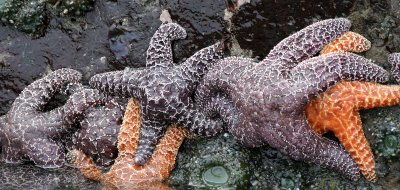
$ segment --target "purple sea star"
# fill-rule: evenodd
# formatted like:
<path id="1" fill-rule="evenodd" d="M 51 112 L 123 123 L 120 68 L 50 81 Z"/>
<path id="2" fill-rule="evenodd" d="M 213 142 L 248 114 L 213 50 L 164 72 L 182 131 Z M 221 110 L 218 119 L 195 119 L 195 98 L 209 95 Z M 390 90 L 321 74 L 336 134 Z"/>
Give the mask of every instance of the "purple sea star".
<path id="1" fill-rule="evenodd" d="M 98 105 L 95 107 L 88 108 L 85 112 L 85 117 L 80 122 L 80 129 L 73 134 L 72 141 L 72 145 L 71 149 L 77 149 L 88 155 L 90 155 L 96 164 L 101 167 L 108 167 L 112 165 L 118 154 L 117 141 L 118 136 L 122 123 L 123 117 L 127 104 L 127 100 L 115 98 L 110 100 L 109 100 L 102 105 Z"/>
<path id="2" fill-rule="evenodd" d="M 228 125 L 229 132 L 239 141 L 243 144 L 250 147 L 259 147 L 267 144 L 296 160 L 300 160 L 336 170 L 354 180 L 359 179 L 359 169 L 348 153 L 338 144 L 313 132 L 308 124 L 304 110 L 309 99 L 341 80 L 354 80 L 384 82 L 388 80 L 388 73 L 382 68 L 362 57 L 351 53 L 333 53 L 312 58 L 322 47 L 348 30 L 351 25 L 348 19 L 339 18 L 321 21 L 311 25 L 290 36 L 275 46 L 263 61 L 256 63 L 249 59 L 234 57 L 224 59 L 213 66 L 205 76 L 197 91 L 196 101 L 210 114 L 219 114 Z"/>
<path id="3" fill-rule="evenodd" d="M 90 79 L 90 85 L 102 91 L 116 95 L 121 95 L 129 97 L 133 97 L 140 101 L 142 116 L 140 131 L 139 145 L 135 157 L 135 163 L 142 165 L 148 160 L 154 150 L 155 146 L 164 133 L 169 124 L 176 123 L 189 128 L 193 133 L 205 136 L 211 136 L 216 134 L 222 130 L 222 121 L 213 120 L 198 110 L 193 104 L 191 96 L 200 80 L 207 70 L 207 68 L 221 58 L 223 53 L 223 43 L 218 43 L 200 50 L 180 65 L 174 65 L 171 47 L 171 41 L 175 39 L 181 39 L 186 37 L 186 32 L 179 24 L 170 23 L 161 25 L 152 38 L 147 53 L 146 68 L 140 69 L 135 69 L 127 68 L 122 71 L 116 71 L 107 73 L 97 74 Z"/>
<path id="4" fill-rule="evenodd" d="M 0 118 L 0 135 L 3 158 L 7 163 L 19 163 L 23 161 L 31 160 L 38 166 L 46 168 L 59 167 L 63 165 L 65 156 L 64 151 L 64 147 L 59 140 L 73 128 L 73 124 L 83 117 L 82 115 L 87 108 L 105 101 L 105 97 L 100 94 L 96 89 L 86 89 L 72 95 L 64 105 L 47 112 L 42 112 L 45 106 L 58 89 L 69 83 L 77 83 L 81 78 L 81 74 L 77 71 L 70 69 L 59 69 L 38 80 L 27 86 L 15 100 L 9 112 Z"/>

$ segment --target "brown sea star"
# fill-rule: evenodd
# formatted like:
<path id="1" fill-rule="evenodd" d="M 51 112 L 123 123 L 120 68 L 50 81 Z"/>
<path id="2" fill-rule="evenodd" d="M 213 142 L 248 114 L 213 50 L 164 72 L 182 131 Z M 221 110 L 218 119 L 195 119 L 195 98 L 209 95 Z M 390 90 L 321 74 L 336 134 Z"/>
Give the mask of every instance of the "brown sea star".
<path id="1" fill-rule="evenodd" d="M 310 99 L 342 80 L 355 80 L 383 82 L 388 80 L 388 73 L 382 68 L 374 64 L 369 60 L 355 54 L 344 52 L 327 54 L 322 56 L 312 57 L 322 49 L 326 44 L 340 36 L 350 28 L 350 21 L 342 18 L 321 21 L 313 24 L 286 38 L 271 50 L 267 57 L 259 63 L 255 63 L 251 60 L 237 57 L 226 58 L 220 61 L 210 69 L 197 89 L 196 102 L 210 114 L 218 114 L 228 124 L 228 130 L 238 141 L 247 146 L 254 147 L 269 145 L 274 148 L 294 159 L 336 170 L 342 174 L 354 180 L 359 179 L 359 169 L 348 153 L 338 144 L 313 132 L 308 124 L 304 108 Z"/>
<path id="2" fill-rule="evenodd" d="M 72 162 L 79 167 L 84 176 L 90 179 L 101 182 L 105 189 L 134 189 L 138 188 L 153 189 L 169 189 L 167 185 L 160 183 L 168 178 L 173 167 L 178 150 L 182 142 L 187 135 L 187 130 L 174 125 L 169 127 L 163 137 L 156 146 L 154 153 L 147 163 L 143 165 L 134 164 L 133 160 L 138 144 L 140 123 L 141 119 L 140 114 L 140 104 L 135 100 L 131 99 L 128 104 L 124 117 L 123 123 L 118 136 L 118 146 L 119 154 L 110 170 L 107 173 L 103 174 L 101 170 L 97 168 L 91 158 L 78 150 L 73 150 L 72 154 L 74 158 Z"/>
<path id="3" fill-rule="evenodd" d="M 350 154 L 359 166 L 361 171 L 368 181 L 376 181 L 375 166 L 374 158 L 370 147 L 363 133 L 362 128 L 361 119 L 357 110 L 383 106 L 392 105 L 397 102 L 400 88 L 397 86 L 386 86 L 375 83 L 352 81 L 342 81 L 310 101 L 306 108 L 306 115 L 312 129 L 321 135 L 329 131 L 334 133 L 341 143 Z M 319 53 L 324 54 L 340 51 L 347 51 L 360 52 L 368 50 L 371 46 L 370 41 L 357 33 L 347 32 L 340 37 L 334 40 L 323 48 L 323 50 Z"/>

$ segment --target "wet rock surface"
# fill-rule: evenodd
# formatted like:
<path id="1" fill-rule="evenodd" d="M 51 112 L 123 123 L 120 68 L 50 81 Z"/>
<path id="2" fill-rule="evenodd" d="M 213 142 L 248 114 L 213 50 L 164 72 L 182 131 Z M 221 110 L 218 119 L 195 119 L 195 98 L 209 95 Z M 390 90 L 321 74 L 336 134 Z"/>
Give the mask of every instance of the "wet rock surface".
<path id="1" fill-rule="evenodd" d="M 16 189 L 20 190 L 43 189 L 60 189 L 58 190 L 67 189 L 71 190 L 76 189 L 91 189 L 95 190 L 101 188 L 100 184 L 90 181 L 84 178 L 77 170 L 69 168 L 59 169 L 55 170 L 39 168 L 31 165 L 23 165 L 17 166 L 10 164 L 6 164 L 0 163 L 0 189 L 7 189 L 12 190 Z"/>
<path id="2" fill-rule="evenodd" d="M 226 133 L 217 137 L 206 139 L 186 140 L 182 146 L 176 160 L 176 166 L 168 181 L 170 185 L 180 187 L 180 186 L 188 188 L 198 188 L 202 189 L 215 187 L 245 189 L 249 187 L 250 167 L 250 151 L 236 142 L 231 135 Z M 212 169 L 216 169 L 221 171 L 216 171 L 211 174 Z"/>
<path id="3" fill-rule="evenodd" d="M 261 59 L 265 57 L 269 51 L 274 46 L 284 38 L 288 36 L 292 33 L 299 30 L 312 23 L 319 20 L 336 17 L 344 17 L 348 15 L 353 4 L 354 0 L 336 1 L 323 1 L 319 0 L 303 1 L 295 1 L 285 0 L 281 1 L 269 0 L 254 0 L 249 3 L 244 4 L 235 11 L 232 20 L 232 30 L 241 48 L 252 51 L 252 56 Z"/>
<path id="4" fill-rule="evenodd" d="M 185 40 L 176 41 L 176 46 L 185 47 L 174 52 L 175 58 L 179 60 L 193 54 L 202 47 L 206 47 L 221 39 L 225 25 L 224 16 L 225 3 L 221 0 L 217 1 L 213 0 L 187 0 L 183 1 L 175 0 L 160 0 L 160 6 L 164 9 L 169 10 L 172 19 L 186 29 L 188 36 Z"/>
<path id="5" fill-rule="evenodd" d="M 67 67 L 83 72 L 85 81 L 94 74 L 126 67 L 140 67 L 145 65 L 145 54 L 150 38 L 161 23 L 159 19 L 162 9 L 167 9 L 173 21 L 182 25 L 188 32 L 188 38 L 174 43 L 174 59 L 179 63 L 194 52 L 219 40 L 230 21 L 235 45 L 239 47 L 235 52 L 261 60 L 275 44 L 288 35 L 315 21 L 327 18 L 347 16 L 353 23 L 352 30 L 360 33 L 372 41 L 372 49 L 363 55 L 386 67 L 386 55 L 391 52 L 400 52 L 400 2 L 393 0 L 353 0 L 339 1 L 335 0 L 289 1 L 255 0 L 243 5 L 230 13 L 232 17 L 226 17 L 226 5 L 224 1 L 200 0 L 202 1 L 153 0 L 141 1 L 137 0 L 97 1 L 93 4 L 84 4 L 91 1 L 75 1 L 85 6 L 73 6 L 69 8 L 62 4 L 48 0 L 46 10 L 46 20 L 44 29 L 39 27 L 35 30 L 43 32 L 40 38 L 34 39 L 18 30 L 25 31 L 20 27 L 15 28 L 8 21 L 0 27 L 0 103 L 0 115 L 6 114 L 14 99 L 24 87 L 50 70 Z M 229 135 L 221 135 L 216 138 L 187 140 L 181 148 L 177 159 L 176 166 L 168 182 L 173 188 L 201 188 L 211 189 L 219 187 L 253 189 L 400 189 L 400 106 L 367 110 L 361 112 L 364 132 L 374 152 L 379 180 L 375 183 L 369 183 L 363 179 L 353 182 L 328 170 L 294 161 L 270 148 L 248 149 L 240 145 Z M 205 180 L 203 174 L 214 167 L 223 167 L 228 175 L 227 181 L 219 185 L 211 184 L 209 179 Z M 0 171 L 10 171 L 9 167 L 19 170 L 20 166 L 0 165 Z M 9 175 L 17 184 L 19 179 L 9 172 L 0 176 L 0 181 Z M 68 183 L 69 178 L 59 177 L 66 173 L 62 170 L 54 175 Z M 40 169 L 41 173 L 53 175 L 50 171 Z M 78 177 L 78 186 L 82 178 Z M 31 179 L 26 171 L 26 178 Z"/>

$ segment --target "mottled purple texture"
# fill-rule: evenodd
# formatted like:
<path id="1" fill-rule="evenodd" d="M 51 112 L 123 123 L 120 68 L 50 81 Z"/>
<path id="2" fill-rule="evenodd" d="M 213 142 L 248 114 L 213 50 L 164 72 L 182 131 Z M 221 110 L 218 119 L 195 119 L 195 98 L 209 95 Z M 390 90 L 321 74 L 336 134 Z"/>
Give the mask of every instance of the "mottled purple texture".
<path id="1" fill-rule="evenodd" d="M 68 133 L 73 128 L 72 124 L 82 117 L 83 112 L 89 107 L 104 101 L 105 98 L 96 90 L 92 89 L 86 89 L 72 95 L 64 105 L 44 113 L 43 109 L 58 89 L 67 84 L 78 82 L 81 78 L 81 74 L 75 70 L 69 69 L 59 69 L 38 80 L 27 86 L 15 100 L 9 112 L 0 118 L 0 135 L 3 158 L 6 162 L 15 163 L 31 160 L 38 166 L 46 168 L 58 167 L 62 166 L 65 160 L 64 147 L 59 140 L 64 138 L 64 135 Z"/>
<path id="2" fill-rule="evenodd" d="M 191 97 L 198 83 L 209 67 L 222 57 L 223 51 L 223 44 L 217 43 L 213 45 L 202 49 L 178 66 L 174 64 L 172 58 L 171 41 L 174 39 L 184 38 L 186 34 L 185 30 L 180 26 L 173 23 L 161 25 L 154 35 L 147 51 L 147 59 L 146 68 L 138 69 L 127 68 L 122 71 L 117 71 L 99 74 L 94 76 L 90 79 L 90 85 L 104 92 L 119 95 L 136 98 L 140 101 L 142 114 L 142 121 L 140 130 L 139 145 L 135 158 L 136 164 L 144 164 L 151 155 L 154 150 L 155 146 L 164 133 L 167 126 L 174 122 L 189 128 L 194 133 L 205 136 L 213 136 L 222 130 L 222 122 L 209 118 L 197 109 L 193 104 Z"/>
<path id="3" fill-rule="evenodd" d="M 388 56 L 388 62 L 390 66 L 391 72 L 394 78 L 399 85 L 400 83 L 400 53 L 393 53 Z"/>
<path id="4" fill-rule="evenodd" d="M 83 152 L 87 155 L 90 155 L 96 164 L 101 167 L 108 167 L 112 165 L 114 160 L 118 156 L 117 140 L 127 103 L 127 99 L 111 99 L 103 105 L 98 105 L 95 107 L 91 107 L 85 111 L 85 117 L 80 123 L 80 128 L 74 135 L 72 139 L 73 147 Z"/>
<path id="5" fill-rule="evenodd" d="M 205 76 L 197 91 L 196 101 L 211 115 L 219 114 L 228 125 L 228 130 L 239 141 L 246 146 L 253 147 L 268 145 L 295 159 L 333 169 L 354 180 L 359 179 L 359 169 L 348 153 L 337 143 L 326 138 L 320 136 L 311 130 L 307 122 L 304 110 L 308 100 L 341 80 L 354 80 L 383 82 L 388 80 L 388 73 L 382 68 L 362 57 L 351 53 L 333 53 L 312 58 L 325 44 L 341 35 L 350 28 L 350 21 L 342 18 L 322 21 L 309 26 L 285 39 L 274 48 L 262 62 L 256 63 L 249 59 L 234 57 L 224 59 L 213 66 Z"/>

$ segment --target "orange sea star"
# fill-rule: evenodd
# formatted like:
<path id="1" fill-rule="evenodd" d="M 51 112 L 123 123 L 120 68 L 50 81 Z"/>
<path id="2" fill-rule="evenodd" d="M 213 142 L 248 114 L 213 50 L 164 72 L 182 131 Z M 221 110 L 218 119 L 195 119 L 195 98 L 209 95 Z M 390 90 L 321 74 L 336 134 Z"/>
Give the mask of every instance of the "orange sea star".
<path id="1" fill-rule="evenodd" d="M 174 125 L 168 128 L 164 136 L 157 145 L 154 153 L 148 162 L 142 166 L 134 164 L 134 155 L 137 148 L 139 135 L 140 117 L 140 108 L 138 102 L 132 99 L 131 99 L 128 104 L 124 119 L 118 138 L 118 146 L 119 154 L 110 170 L 106 173 L 102 173 L 102 171 L 96 167 L 94 163 L 90 157 L 77 150 L 73 151 L 74 158 L 73 163 L 78 166 L 85 177 L 96 181 L 100 181 L 105 189 L 168 189 L 170 188 L 166 185 L 161 182 L 168 178 L 173 167 L 178 150 L 182 142 L 189 133 L 184 129 Z"/>
<path id="2" fill-rule="evenodd" d="M 356 52 L 363 52 L 368 50 L 371 46 L 371 42 L 360 34 L 354 32 L 348 31 L 338 38 L 334 40 L 325 46 L 324 47 L 320 52 L 320 54 L 325 54 L 333 52 L 343 51 Z"/>
<path id="3" fill-rule="evenodd" d="M 375 165 L 374 158 L 370 147 L 363 133 L 361 120 L 359 115 L 358 110 L 384 106 L 394 105 L 400 103 L 400 86 L 395 85 L 389 86 L 370 82 L 348 81 L 342 81 L 329 89 L 310 102 L 306 108 L 306 112 L 311 128 L 321 135 L 329 131 L 333 132 L 345 148 L 351 155 L 358 165 L 365 178 L 370 181 L 376 181 Z M 347 32 L 327 45 L 320 53 L 323 54 L 339 51 L 349 51 L 360 52 L 368 50 L 372 44 L 366 38 L 354 32 Z"/>

